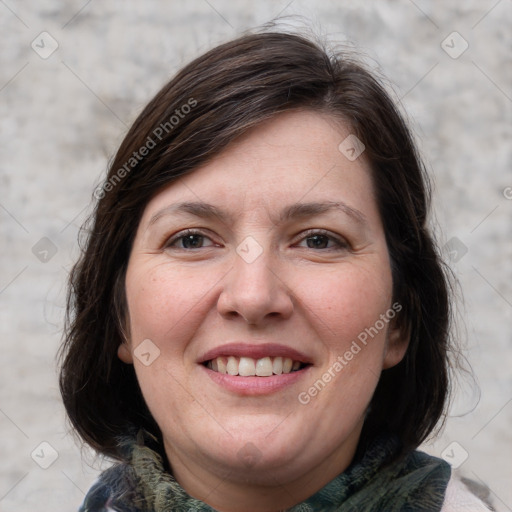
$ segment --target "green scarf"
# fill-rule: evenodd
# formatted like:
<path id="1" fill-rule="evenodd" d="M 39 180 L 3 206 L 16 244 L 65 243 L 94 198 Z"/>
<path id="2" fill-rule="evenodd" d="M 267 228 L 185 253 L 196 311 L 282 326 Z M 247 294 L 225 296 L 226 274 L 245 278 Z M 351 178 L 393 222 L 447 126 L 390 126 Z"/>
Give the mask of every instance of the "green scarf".
<path id="1" fill-rule="evenodd" d="M 323 488 L 303 502 L 292 507 L 288 512 L 338 511 L 343 512 L 433 512 L 441 510 L 445 492 L 451 473 L 450 466 L 442 460 L 418 451 L 414 451 L 391 463 L 387 462 L 396 458 L 400 448 L 399 442 L 394 437 L 382 437 L 372 442 L 361 458 Z M 213 508 L 201 501 L 189 496 L 169 472 L 165 470 L 162 458 L 159 454 L 144 443 L 142 434 L 138 434 L 137 439 L 131 439 L 123 441 L 123 449 L 129 462 L 117 464 L 103 473 L 87 495 L 79 512 L 104 512 L 110 509 L 121 512 L 213 512 Z"/>

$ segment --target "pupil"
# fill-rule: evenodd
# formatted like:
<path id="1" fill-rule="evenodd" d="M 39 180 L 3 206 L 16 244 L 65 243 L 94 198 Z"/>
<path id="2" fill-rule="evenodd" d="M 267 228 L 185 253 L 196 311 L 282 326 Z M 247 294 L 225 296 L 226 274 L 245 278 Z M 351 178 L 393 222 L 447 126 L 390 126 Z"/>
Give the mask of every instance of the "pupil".
<path id="1" fill-rule="evenodd" d="M 186 248 L 196 248 L 201 246 L 202 244 L 202 236 L 200 235 L 194 234 L 190 234 L 183 238 L 183 247 Z"/>
<path id="2" fill-rule="evenodd" d="M 326 236 L 324 235 L 315 235 L 308 238 L 307 244 L 309 248 L 326 248 L 327 246 L 328 241 Z"/>

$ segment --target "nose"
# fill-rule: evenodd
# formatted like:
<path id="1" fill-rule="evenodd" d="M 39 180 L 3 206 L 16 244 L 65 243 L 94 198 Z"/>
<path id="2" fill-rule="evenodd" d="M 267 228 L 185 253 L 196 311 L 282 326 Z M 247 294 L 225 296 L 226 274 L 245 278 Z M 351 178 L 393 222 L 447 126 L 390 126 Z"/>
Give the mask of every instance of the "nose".
<path id="1" fill-rule="evenodd" d="M 225 276 L 224 285 L 217 303 L 217 309 L 222 316 L 229 319 L 243 319 L 248 325 L 260 326 L 274 319 L 287 319 L 292 315 L 294 308 L 293 298 L 291 291 L 279 274 L 279 268 L 268 249 L 254 261 L 249 262 L 237 254 L 233 268 Z"/>

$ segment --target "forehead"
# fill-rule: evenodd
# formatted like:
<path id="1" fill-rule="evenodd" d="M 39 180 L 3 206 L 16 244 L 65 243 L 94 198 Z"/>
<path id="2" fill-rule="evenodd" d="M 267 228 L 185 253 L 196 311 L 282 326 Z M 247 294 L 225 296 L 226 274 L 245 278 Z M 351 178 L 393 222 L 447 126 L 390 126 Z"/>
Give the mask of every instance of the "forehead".
<path id="1" fill-rule="evenodd" d="M 378 216 L 373 191 L 370 168 L 362 153 L 357 159 L 349 159 L 343 151 L 343 142 L 351 135 L 350 127 L 330 116 L 309 111 L 292 111 L 278 115 L 250 130 L 211 160 L 162 190 L 147 205 L 143 218 L 145 222 L 157 211 L 173 203 L 185 201 L 204 201 L 230 210 L 236 215 L 242 215 L 246 212 L 264 209 L 275 210 L 293 203 L 323 201 L 342 201 L 363 212 L 366 217 Z"/>

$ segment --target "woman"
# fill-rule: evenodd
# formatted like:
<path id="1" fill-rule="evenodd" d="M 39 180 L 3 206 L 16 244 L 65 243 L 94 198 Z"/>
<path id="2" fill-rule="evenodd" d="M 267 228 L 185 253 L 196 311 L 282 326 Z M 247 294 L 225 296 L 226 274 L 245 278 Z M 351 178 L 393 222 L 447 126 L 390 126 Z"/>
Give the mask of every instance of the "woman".
<path id="1" fill-rule="evenodd" d="M 414 450 L 430 434 L 443 416 L 448 392 L 449 300 L 447 283 L 435 245 L 427 228 L 428 188 L 424 170 L 406 125 L 382 86 L 365 68 L 344 54 L 329 55 L 320 46 L 298 35 L 269 32 L 245 36 L 216 48 L 190 63 L 158 93 L 137 119 L 118 150 L 105 183 L 94 192 L 98 200 L 82 256 L 72 271 L 61 381 L 63 400 L 74 428 L 92 448 L 118 461 L 91 489 L 81 510 L 155 511 L 198 510 L 242 511 L 315 510 L 449 510 L 450 503 L 468 499 L 472 510 L 488 510 L 451 483 L 448 463 Z"/>

